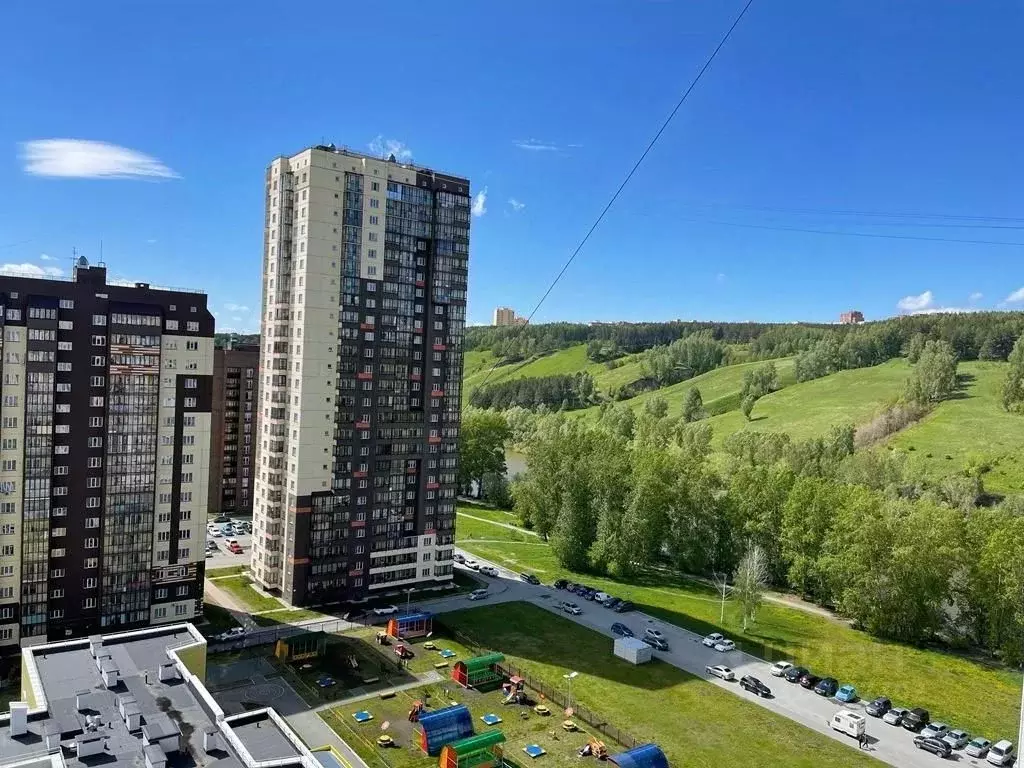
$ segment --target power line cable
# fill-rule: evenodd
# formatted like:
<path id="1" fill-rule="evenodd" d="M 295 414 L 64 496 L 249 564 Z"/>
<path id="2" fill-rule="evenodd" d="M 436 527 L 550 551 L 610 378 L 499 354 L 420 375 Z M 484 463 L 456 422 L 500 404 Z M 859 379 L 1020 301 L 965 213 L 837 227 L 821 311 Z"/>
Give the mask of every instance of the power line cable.
<path id="1" fill-rule="evenodd" d="M 599 225 L 674 118 L 689 96 L 711 65 L 753 3 L 753 0 L 747 0 L 744 6 L 691 82 L 639 157 L 584 236 L 527 317 L 526 322 L 522 324 L 505 345 L 512 344 L 529 324 L 536 313 L 572 264 Z M 499 359 L 489 370 L 479 388 L 486 384 L 500 361 Z"/>

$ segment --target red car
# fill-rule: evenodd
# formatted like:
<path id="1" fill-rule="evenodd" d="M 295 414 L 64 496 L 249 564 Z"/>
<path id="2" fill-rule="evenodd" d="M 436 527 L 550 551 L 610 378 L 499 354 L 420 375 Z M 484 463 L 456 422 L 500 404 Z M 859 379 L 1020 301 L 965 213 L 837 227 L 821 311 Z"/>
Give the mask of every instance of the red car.
<path id="1" fill-rule="evenodd" d="M 237 542 L 233 542 L 227 546 L 229 551 L 235 554 L 243 554 L 243 548 Z"/>

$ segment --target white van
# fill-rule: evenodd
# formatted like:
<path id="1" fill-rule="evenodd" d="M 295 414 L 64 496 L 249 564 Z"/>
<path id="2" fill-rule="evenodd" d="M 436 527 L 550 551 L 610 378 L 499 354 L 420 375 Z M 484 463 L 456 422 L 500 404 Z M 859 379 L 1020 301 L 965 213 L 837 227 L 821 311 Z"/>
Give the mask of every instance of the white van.
<path id="1" fill-rule="evenodd" d="M 1014 746 L 1009 740 L 1001 740 L 990 747 L 989 751 L 986 757 L 987 762 L 994 765 L 1008 765 L 1013 762 L 1015 755 Z"/>
<path id="2" fill-rule="evenodd" d="M 861 715 L 848 710 L 840 710 L 834 714 L 830 722 L 831 728 L 854 738 L 858 738 L 865 733 L 866 723 L 865 718 Z"/>

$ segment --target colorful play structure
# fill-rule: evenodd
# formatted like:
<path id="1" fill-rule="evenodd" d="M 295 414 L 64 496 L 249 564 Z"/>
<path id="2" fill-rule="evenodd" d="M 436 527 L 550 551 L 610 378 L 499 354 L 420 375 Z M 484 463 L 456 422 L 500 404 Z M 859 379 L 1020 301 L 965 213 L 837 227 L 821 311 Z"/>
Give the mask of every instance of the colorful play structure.
<path id="1" fill-rule="evenodd" d="M 421 729 L 420 747 L 427 754 L 433 756 L 439 755 L 445 746 L 474 735 L 474 726 L 469 708 L 465 705 L 454 705 L 430 712 L 419 712 L 418 719 Z"/>
<path id="2" fill-rule="evenodd" d="M 525 681 L 522 677 L 517 676 L 513 676 L 501 685 L 503 696 L 503 704 L 526 704 L 529 699 L 524 689 Z"/>
<path id="3" fill-rule="evenodd" d="M 433 615 L 429 613 L 415 613 L 389 619 L 387 626 L 387 635 L 400 639 L 413 639 L 427 636 L 433 632 Z"/>
<path id="4" fill-rule="evenodd" d="M 464 661 L 457 661 L 452 670 L 451 678 L 464 688 L 481 688 L 493 685 L 502 681 L 503 675 L 495 667 L 506 659 L 501 653 L 491 653 L 472 658 Z"/>
<path id="5" fill-rule="evenodd" d="M 610 757 L 609 761 L 619 768 L 670 768 L 666 756 L 658 746 L 652 743 L 648 743 L 635 747 L 620 754 Z"/>
<path id="6" fill-rule="evenodd" d="M 444 746 L 442 750 L 439 762 L 439 768 L 492 768 L 503 765 L 501 744 L 506 740 L 504 735 L 499 729 L 493 729 L 460 740 Z"/>
<path id="7" fill-rule="evenodd" d="M 328 639 L 327 634 L 320 632 L 302 634 L 277 641 L 275 646 L 274 655 L 283 662 L 294 662 L 321 657 L 325 653 Z"/>

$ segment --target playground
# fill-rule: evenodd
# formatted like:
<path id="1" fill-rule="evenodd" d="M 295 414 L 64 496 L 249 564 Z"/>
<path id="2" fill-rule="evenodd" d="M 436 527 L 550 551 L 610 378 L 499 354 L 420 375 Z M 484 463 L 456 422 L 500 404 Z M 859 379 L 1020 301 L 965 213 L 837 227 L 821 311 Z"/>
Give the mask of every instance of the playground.
<path id="1" fill-rule="evenodd" d="M 355 705 L 320 712 L 323 718 L 372 768 L 479 768 L 490 764 L 496 747 L 506 765 L 558 768 L 612 765 L 597 761 L 596 756 L 580 757 L 579 750 L 600 739 L 609 753 L 615 754 L 625 749 L 597 733 L 592 740 L 585 723 L 572 720 L 573 730 L 567 730 L 564 713 L 528 689 L 519 691 L 517 685 L 511 685 L 512 699 L 508 704 L 509 690 L 507 678 L 485 691 L 464 688 L 449 677 L 445 682 L 399 692 L 392 698 L 367 700 Z M 429 746 L 434 755 L 424 752 L 420 717 L 454 705 L 466 705 L 467 713 L 454 712 L 441 726 L 431 725 L 430 731 L 436 734 Z M 496 737 L 467 739 L 469 727 L 474 738 L 498 730 L 504 738 L 494 743 Z M 441 741 L 464 745 L 461 749 L 444 751 Z M 390 737 L 391 746 L 380 747 L 377 740 L 382 736 Z M 543 753 L 531 758 L 525 750 L 537 746 Z M 369 714 L 370 718 L 357 722 L 356 712 Z M 534 708 L 548 707 L 548 714 L 539 714 Z"/>

